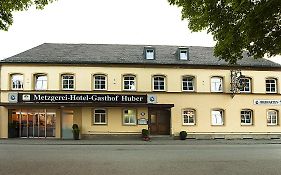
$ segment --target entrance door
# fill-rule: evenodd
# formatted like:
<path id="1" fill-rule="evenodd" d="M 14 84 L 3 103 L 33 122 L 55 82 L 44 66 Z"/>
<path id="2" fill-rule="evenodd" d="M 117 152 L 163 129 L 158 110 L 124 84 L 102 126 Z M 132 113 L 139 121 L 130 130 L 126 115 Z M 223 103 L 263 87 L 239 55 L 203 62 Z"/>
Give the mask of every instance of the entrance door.
<path id="1" fill-rule="evenodd" d="M 73 110 L 64 110 L 62 113 L 62 139 L 72 139 L 73 137 L 72 129 L 73 121 Z"/>
<path id="2" fill-rule="evenodd" d="M 149 124 L 150 134 L 155 135 L 169 135 L 170 133 L 170 110 L 168 109 L 150 109 L 149 114 Z"/>
<path id="3" fill-rule="evenodd" d="M 38 109 L 34 110 L 26 110 L 22 109 L 24 110 L 14 110 L 10 112 L 9 123 L 11 123 L 9 127 L 10 137 L 15 137 L 32 138 L 45 137 L 43 138 L 50 137 L 55 137 L 55 136 L 56 115 L 55 110 Z"/>

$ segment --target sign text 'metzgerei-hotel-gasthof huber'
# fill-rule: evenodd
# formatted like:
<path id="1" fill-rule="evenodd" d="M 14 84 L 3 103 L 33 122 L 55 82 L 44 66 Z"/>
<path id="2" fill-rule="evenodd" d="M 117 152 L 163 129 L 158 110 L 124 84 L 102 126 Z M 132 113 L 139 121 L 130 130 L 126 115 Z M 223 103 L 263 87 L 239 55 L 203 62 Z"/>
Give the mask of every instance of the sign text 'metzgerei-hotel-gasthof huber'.
<path id="1" fill-rule="evenodd" d="M 94 102 L 115 103 L 147 103 L 147 95 L 133 95 L 113 94 L 19 94 L 19 102 L 23 102 L 48 103 L 65 102 L 63 103 L 74 102 L 78 102 L 85 103 Z"/>

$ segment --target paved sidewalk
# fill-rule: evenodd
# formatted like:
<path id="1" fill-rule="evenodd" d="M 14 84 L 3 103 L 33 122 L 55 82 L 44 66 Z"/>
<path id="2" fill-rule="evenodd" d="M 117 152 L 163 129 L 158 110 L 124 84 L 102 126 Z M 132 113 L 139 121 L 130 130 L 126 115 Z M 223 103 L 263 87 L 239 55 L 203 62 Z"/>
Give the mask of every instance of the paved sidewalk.
<path id="1" fill-rule="evenodd" d="M 100 139 L 94 140 L 72 140 L 50 139 L 45 139 L 41 138 L 37 139 L 29 139 L 18 138 L 14 139 L 0 139 L 0 144 L 8 144 L 31 145 L 237 145 L 266 144 L 281 144 L 281 140 L 280 139 L 272 140 L 256 140 L 252 139 L 236 140 L 226 140 L 222 139 L 216 140 L 198 140 L 192 139 L 182 140 L 160 139 L 153 139 L 150 141 L 142 141 L 140 137 L 140 139 L 111 139 L 104 140 Z"/>

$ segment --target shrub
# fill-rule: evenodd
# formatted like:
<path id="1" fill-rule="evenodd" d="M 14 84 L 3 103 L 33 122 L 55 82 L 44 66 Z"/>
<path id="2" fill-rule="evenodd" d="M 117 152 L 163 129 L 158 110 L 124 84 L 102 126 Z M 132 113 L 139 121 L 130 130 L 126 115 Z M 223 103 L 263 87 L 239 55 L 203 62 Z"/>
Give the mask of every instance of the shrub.
<path id="1" fill-rule="evenodd" d="M 185 140 L 187 136 L 187 132 L 185 131 L 181 131 L 180 134 L 180 138 L 181 140 Z"/>

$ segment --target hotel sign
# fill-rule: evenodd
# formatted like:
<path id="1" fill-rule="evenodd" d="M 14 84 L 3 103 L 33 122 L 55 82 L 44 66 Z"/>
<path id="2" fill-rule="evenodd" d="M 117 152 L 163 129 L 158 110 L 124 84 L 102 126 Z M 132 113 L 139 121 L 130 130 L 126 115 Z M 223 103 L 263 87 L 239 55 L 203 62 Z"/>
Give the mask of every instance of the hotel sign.
<path id="1" fill-rule="evenodd" d="M 147 95 L 134 95 L 114 94 L 29 94 L 22 93 L 18 94 L 18 102 L 27 103 L 143 103 L 147 103 Z"/>
<path id="2" fill-rule="evenodd" d="M 254 105 L 281 105 L 281 100 L 254 100 Z"/>

